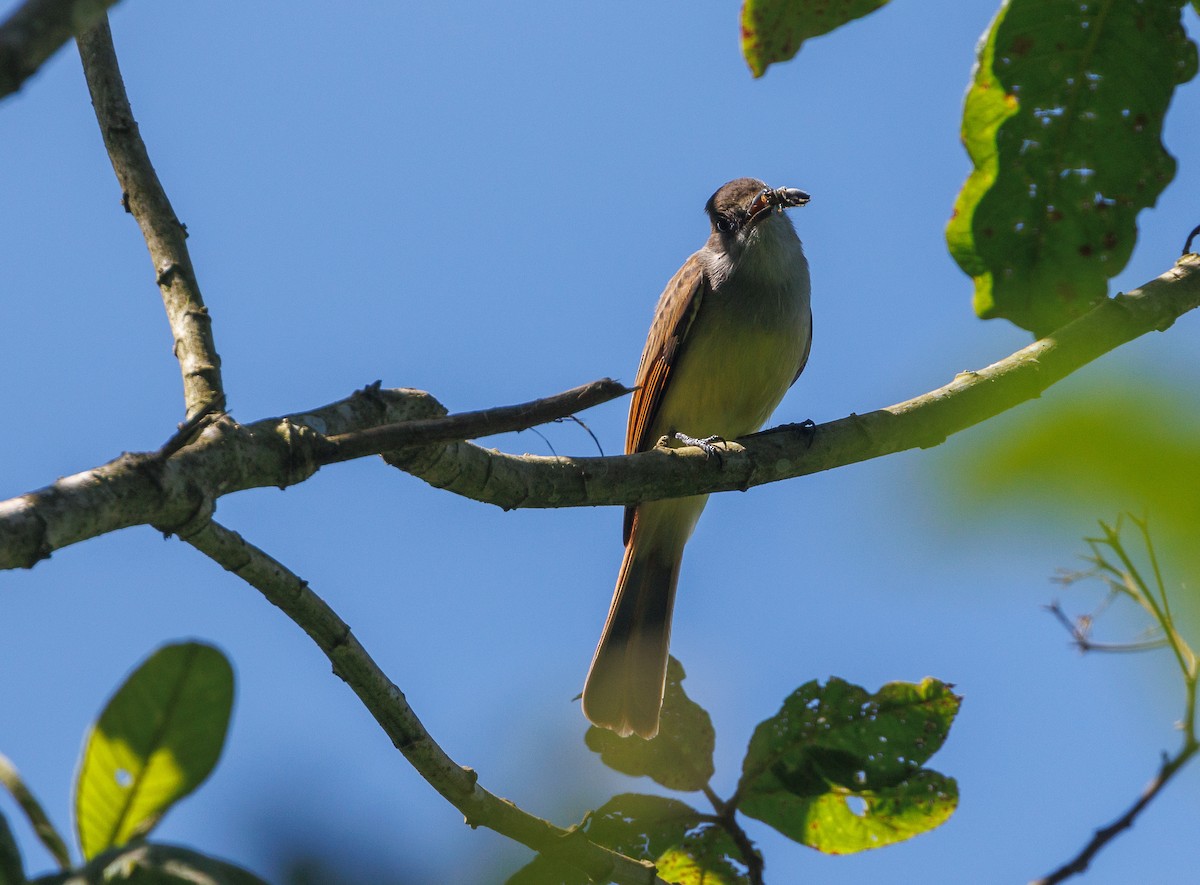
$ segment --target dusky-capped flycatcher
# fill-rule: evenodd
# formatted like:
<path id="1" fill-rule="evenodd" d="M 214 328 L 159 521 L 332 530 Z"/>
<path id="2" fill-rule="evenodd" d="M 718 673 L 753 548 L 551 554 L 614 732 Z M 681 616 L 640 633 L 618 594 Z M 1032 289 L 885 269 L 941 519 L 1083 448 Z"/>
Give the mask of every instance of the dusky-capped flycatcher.
<path id="1" fill-rule="evenodd" d="M 639 367 L 628 420 L 625 452 L 629 454 L 653 448 L 662 436 L 673 436 L 686 444 L 709 444 L 684 434 L 705 434 L 717 439 L 733 439 L 761 428 L 805 366 L 811 343 L 810 280 L 802 245 L 783 209 L 806 205 L 809 195 L 793 188 L 771 188 L 757 179 L 741 178 L 722 185 L 705 205 L 712 232 L 705 246 L 690 257 L 668 283 L 659 299 Z M 684 547 L 706 503 L 707 494 L 649 502 L 626 508 L 624 524 L 625 552 L 610 609 L 582 694 L 583 712 L 592 723 L 625 736 L 636 734 L 648 740 L 657 734 L 664 690 L 673 604 Z"/>

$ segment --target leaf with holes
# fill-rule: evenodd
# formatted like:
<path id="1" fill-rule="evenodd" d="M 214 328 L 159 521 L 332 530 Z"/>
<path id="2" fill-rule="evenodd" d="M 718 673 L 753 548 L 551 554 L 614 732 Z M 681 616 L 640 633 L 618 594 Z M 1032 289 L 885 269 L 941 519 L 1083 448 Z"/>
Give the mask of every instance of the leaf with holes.
<path id="1" fill-rule="evenodd" d="M 722 849 L 735 850 L 727 837 L 722 841 L 718 834 L 707 837 L 700 835 L 713 827 L 704 824 L 700 812 L 685 803 L 664 797 L 639 794 L 622 794 L 612 798 L 603 806 L 590 814 L 580 829 L 591 841 L 632 857 L 645 860 L 654 860 L 677 846 L 683 845 L 689 838 L 705 840 L 707 857 Z M 545 855 L 540 855 L 507 880 L 507 885 L 586 885 L 589 877 L 582 871 Z"/>
<path id="2" fill-rule="evenodd" d="M 959 193 L 946 233 L 951 254 L 975 283 L 974 306 L 980 318 L 1003 317 L 1041 336 L 1084 312 L 1107 294 L 1107 281 L 1126 265 L 1136 240 L 1136 214 L 1151 205 L 1174 176 L 1176 163 L 1161 144 L 1162 122 L 1176 86 L 1194 77 L 1197 66 L 1196 48 L 1180 25 L 1182 0 L 1114 3 L 1095 0 L 1006 0 L 981 43 L 974 79 L 965 99 L 961 136 L 975 168 Z"/>
<path id="3" fill-rule="evenodd" d="M 953 779 L 920 767 L 943 743 L 961 702 L 944 683 L 928 678 L 919 684 L 890 683 L 871 696 L 863 689 L 839 679 L 832 679 L 823 687 L 813 680 L 790 695 L 777 715 L 759 725 L 750 741 L 737 794 L 739 810 L 768 824 L 798 842 L 831 854 L 850 853 L 898 842 L 942 824 L 957 806 L 957 787 Z"/>
<path id="4" fill-rule="evenodd" d="M 585 736 L 587 747 L 600 755 L 603 762 L 613 769 L 632 776 L 648 776 L 667 788 L 683 791 L 699 791 L 708 783 L 714 772 L 713 754 L 715 743 L 715 734 L 709 714 L 686 695 L 681 684 L 686 675 L 681 665 L 672 657 L 669 661 L 665 693 L 658 736 L 649 741 L 636 737 L 622 738 L 607 730 L 594 727 L 589 728 Z"/>
<path id="5" fill-rule="evenodd" d="M 770 64 L 789 60 L 797 53 L 805 40 L 825 34 L 851 21 L 864 16 L 886 4 L 889 0 L 745 0 L 741 13 L 741 33 L 742 51 L 754 77 L 761 77 Z"/>
<path id="6" fill-rule="evenodd" d="M 724 828 L 717 826 L 708 826 L 689 833 L 680 843 L 666 850 L 655 861 L 658 878 L 675 885 L 748 885 L 749 880 L 744 859 L 729 833 Z"/>
<path id="7" fill-rule="evenodd" d="M 131 674 L 107 704 L 85 741 L 75 792 L 75 815 L 80 845 L 87 859 L 146 834 L 175 802 L 195 789 L 210 774 L 221 753 L 232 708 L 234 689 L 232 668 L 223 654 L 209 645 L 191 642 L 162 647 Z"/>

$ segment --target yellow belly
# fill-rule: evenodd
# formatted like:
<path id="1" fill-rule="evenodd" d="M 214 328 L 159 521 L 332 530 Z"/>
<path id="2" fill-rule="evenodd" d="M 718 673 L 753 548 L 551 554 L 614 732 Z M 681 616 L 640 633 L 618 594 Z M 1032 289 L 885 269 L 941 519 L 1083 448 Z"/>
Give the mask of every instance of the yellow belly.
<path id="1" fill-rule="evenodd" d="M 672 371 L 647 442 L 652 446 L 662 435 L 680 432 L 696 437 L 715 435 L 730 439 L 756 431 L 766 422 L 794 380 L 806 345 L 807 329 L 789 322 L 784 330 L 767 330 L 758 325 L 742 325 L 727 322 L 701 327 L 702 316 L 691 331 L 686 351 Z"/>

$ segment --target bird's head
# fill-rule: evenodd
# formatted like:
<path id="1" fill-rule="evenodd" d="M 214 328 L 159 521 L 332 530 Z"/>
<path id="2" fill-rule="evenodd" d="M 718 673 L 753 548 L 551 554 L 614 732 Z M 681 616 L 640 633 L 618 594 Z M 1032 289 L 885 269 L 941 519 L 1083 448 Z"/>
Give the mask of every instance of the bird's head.
<path id="1" fill-rule="evenodd" d="M 726 183 L 714 193 L 705 206 L 711 225 L 712 235 L 709 245 L 718 246 L 723 252 L 737 255 L 754 236 L 756 228 L 774 215 L 782 215 L 783 209 L 805 205 L 811 199 L 806 192 L 792 188 L 771 188 L 757 178 L 739 178 Z"/>

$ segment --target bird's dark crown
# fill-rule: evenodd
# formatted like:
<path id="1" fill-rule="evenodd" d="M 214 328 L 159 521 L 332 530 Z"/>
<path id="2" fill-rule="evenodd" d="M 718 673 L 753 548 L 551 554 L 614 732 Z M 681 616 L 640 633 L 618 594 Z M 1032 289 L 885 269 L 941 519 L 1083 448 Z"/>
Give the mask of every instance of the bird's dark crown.
<path id="1" fill-rule="evenodd" d="M 713 224 L 714 230 L 719 230 L 718 221 L 725 220 L 741 222 L 748 216 L 748 209 L 752 202 L 767 186 L 763 181 L 752 178 L 738 178 L 724 184 L 712 195 L 705 206 L 705 210 Z"/>
<path id="2" fill-rule="evenodd" d="M 808 193 L 794 188 L 770 188 L 760 180 L 752 178 L 740 178 L 728 182 L 716 191 L 705 206 L 711 225 L 713 235 L 729 249 L 733 241 L 743 239 L 745 233 L 770 216 L 785 209 L 805 205 L 810 199 Z"/>

